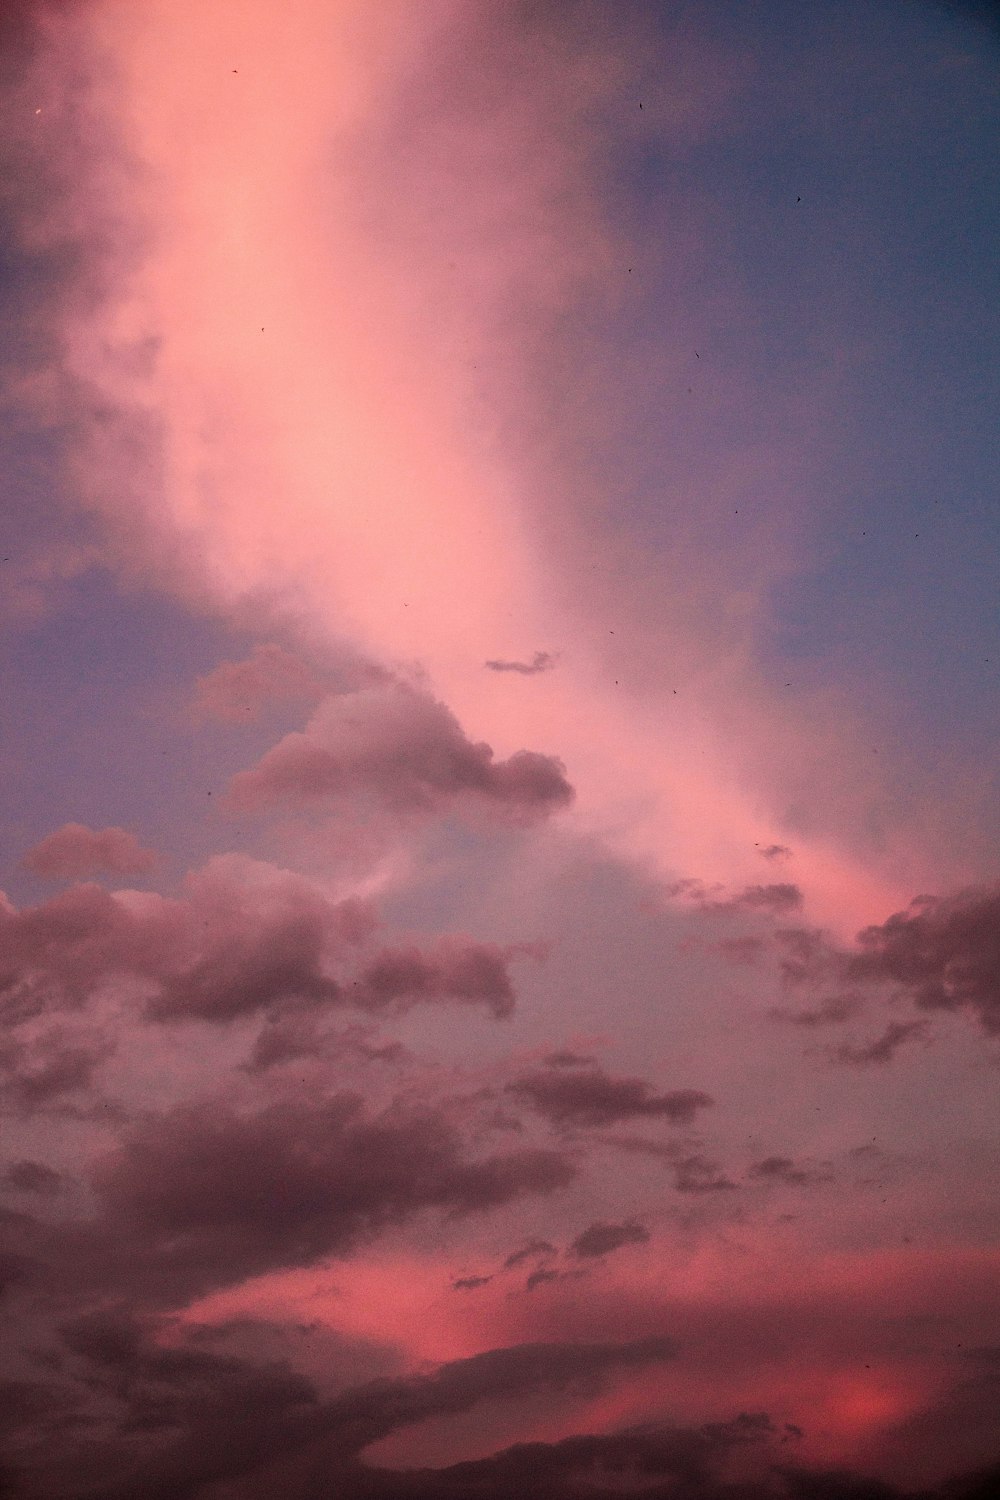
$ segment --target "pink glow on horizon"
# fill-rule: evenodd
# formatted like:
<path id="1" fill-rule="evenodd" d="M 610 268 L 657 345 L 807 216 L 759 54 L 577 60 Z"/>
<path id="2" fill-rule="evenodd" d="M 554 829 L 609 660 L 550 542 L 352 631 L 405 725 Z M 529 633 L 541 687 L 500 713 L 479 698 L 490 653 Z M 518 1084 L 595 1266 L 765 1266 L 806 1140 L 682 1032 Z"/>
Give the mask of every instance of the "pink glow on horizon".
<path id="1" fill-rule="evenodd" d="M 554 1441 L 574 1431 L 606 1432 L 635 1423 L 662 1420 L 684 1423 L 722 1420 L 753 1391 L 754 1407 L 805 1429 L 801 1455 L 810 1462 L 832 1462 L 863 1454 L 888 1429 L 929 1407 L 961 1370 L 961 1361 L 943 1350 L 902 1351 L 877 1326 L 889 1309 L 895 1317 L 920 1319 L 940 1306 L 946 1287 L 953 1299 L 958 1328 L 974 1341 L 977 1297 L 1000 1268 L 997 1252 L 951 1249 L 789 1257 L 789 1246 L 758 1241 L 741 1259 L 705 1247 L 665 1279 L 655 1244 L 603 1267 L 598 1281 L 553 1283 L 527 1294 L 504 1275 L 474 1292 L 455 1291 L 438 1258 L 376 1252 L 375 1256 L 323 1269 L 275 1274 L 205 1299 L 187 1309 L 184 1322 L 210 1325 L 246 1315 L 318 1323 L 348 1337 L 391 1344 L 411 1372 L 493 1348 L 549 1338 L 589 1342 L 661 1332 L 677 1339 L 678 1357 L 646 1371 L 619 1374 L 608 1391 L 560 1394 L 551 1410 L 528 1417 L 516 1409 L 467 1424 L 442 1417 L 405 1430 L 373 1446 L 370 1461 L 398 1465 L 451 1463 L 487 1454 L 512 1441 Z M 781 1329 L 802 1324 L 792 1352 Z"/>

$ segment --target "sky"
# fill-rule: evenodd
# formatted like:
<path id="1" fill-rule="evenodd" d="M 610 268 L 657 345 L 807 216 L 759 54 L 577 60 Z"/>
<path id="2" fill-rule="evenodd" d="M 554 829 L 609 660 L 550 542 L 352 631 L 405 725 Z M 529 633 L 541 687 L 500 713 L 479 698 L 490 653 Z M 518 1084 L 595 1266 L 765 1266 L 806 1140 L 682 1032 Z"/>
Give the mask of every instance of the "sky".
<path id="1" fill-rule="evenodd" d="M 868 1500 L 981 1500 L 1000 1489 L 1000 1117 L 998 292 L 1000 17 L 992 5 L 911 0 L 629 0 L 7 0 L 0 15 L 0 669 L 3 685 L 0 793 L 0 1495 L 25 1500 Z"/>

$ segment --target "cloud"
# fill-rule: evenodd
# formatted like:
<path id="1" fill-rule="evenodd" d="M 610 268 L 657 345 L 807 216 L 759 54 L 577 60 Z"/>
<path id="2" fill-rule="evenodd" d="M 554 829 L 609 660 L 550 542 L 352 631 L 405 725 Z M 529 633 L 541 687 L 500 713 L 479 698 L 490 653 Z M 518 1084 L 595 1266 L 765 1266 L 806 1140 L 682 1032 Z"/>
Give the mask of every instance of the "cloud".
<path id="1" fill-rule="evenodd" d="M 625 1245 L 647 1243 L 650 1238 L 649 1231 L 635 1220 L 621 1223 L 594 1222 L 575 1239 L 570 1246 L 570 1252 L 580 1258 L 592 1258 L 606 1255 Z"/>
<path id="2" fill-rule="evenodd" d="M 830 1174 L 797 1165 L 793 1159 L 785 1156 L 770 1156 L 754 1164 L 749 1168 L 748 1175 L 751 1179 L 790 1186 L 809 1186 L 830 1180 Z"/>
<path id="3" fill-rule="evenodd" d="M 472 1276 L 460 1278 L 453 1280 L 452 1285 L 453 1289 L 467 1291 L 476 1290 L 492 1281 L 492 1276 Z"/>
<path id="4" fill-rule="evenodd" d="M 142 875 L 152 870 L 158 862 L 157 853 L 140 845 L 135 835 L 122 828 L 114 826 L 93 830 L 81 824 L 71 822 L 50 834 L 26 852 L 20 863 L 34 874 L 51 879 L 83 879 L 101 873 L 121 875 Z"/>
<path id="5" fill-rule="evenodd" d="M 0 1042 L 0 1076 L 3 1076 L 7 1103 L 16 1112 L 29 1115 L 41 1110 L 67 1109 L 71 1102 L 79 1108 L 80 1097 L 91 1093 L 98 1068 L 115 1052 L 115 1039 L 91 1029 L 76 1029 L 57 1025 L 23 1039 L 15 1037 Z"/>
<path id="6" fill-rule="evenodd" d="M 445 1364 L 432 1375 L 379 1381 L 350 1393 L 331 1404 L 331 1413 L 350 1435 L 350 1445 L 357 1453 L 397 1429 L 441 1415 L 466 1411 L 483 1402 L 514 1398 L 539 1390 L 568 1390 L 591 1386 L 597 1380 L 614 1373 L 663 1363 L 676 1357 L 676 1346 L 670 1338 L 656 1334 L 626 1343 L 587 1343 L 575 1342 L 529 1343 L 491 1350 Z"/>
<path id="7" fill-rule="evenodd" d="M 0 1180 L 5 1185 L 18 1191 L 47 1196 L 57 1194 L 63 1190 L 65 1183 L 63 1175 L 43 1163 L 28 1159 L 23 1159 L 11 1164 L 4 1172 Z"/>
<path id="8" fill-rule="evenodd" d="M 640 1371 L 673 1359 L 673 1342 L 658 1335 L 623 1343 L 551 1342 L 490 1349 L 418 1374 L 384 1377 L 353 1386 L 322 1400 L 312 1382 L 280 1362 L 257 1363 L 184 1343 L 164 1346 L 156 1324 L 142 1324 L 121 1311 L 84 1314 L 64 1321 L 60 1329 L 63 1357 L 78 1379 L 60 1403 L 72 1420 L 53 1425 L 52 1436 L 34 1452 L 31 1495 L 64 1493 L 75 1478 L 74 1493 L 98 1494 L 108 1500 L 139 1494 L 154 1500 L 200 1500 L 218 1485 L 248 1500 L 261 1494 L 261 1483 L 296 1500 L 312 1500 L 331 1491 L 354 1497 L 409 1491 L 411 1483 L 427 1494 L 431 1472 L 382 1470 L 359 1462 L 363 1450 L 394 1433 L 436 1418 L 457 1416 L 494 1403 L 572 1391 L 594 1393 L 625 1371 Z M 4 1408 L 17 1425 L 41 1430 L 59 1414 L 60 1400 L 54 1387 L 26 1386 Z M 87 1430 L 98 1410 L 102 1416 L 103 1441 L 89 1444 Z"/>
<path id="9" fill-rule="evenodd" d="M 802 891 L 795 885 L 788 882 L 764 885 L 749 885 L 727 905 L 753 910 L 760 910 L 779 915 L 798 909 L 802 904 Z"/>
<path id="10" fill-rule="evenodd" d="M 1000 1035 L 1000 891 L 993 887 L 966 890 L 948 897 L 921 896 L 913 901 L 907 911 L 895 913 L 884 922 L 862 929 L 852 950 L 836 944 L 820 929 L 786 928 L 775 933 L 781 975 L 787 984 L 812 986 L 832 982 L 855 988 L 894 989 L 925 1011 L 969 1011 L 989 1035 Z M 818 1012 L 780 1013 L 781 1017 L 809 1025 L 844 1019 L 858 1008 L 857 996 L 849 993 L 826 1001 Z M 915 1030 L 903 1034 L 891 1026 L 871 1057 L 844 1059 L 881 1061 Z"/>
<path id="11" fill-rule="evenodd" d="M 339 1095 L 319 1104 L 291 1101 L 248 1114 L 210 1103 L 178 1109 L 137 1126 L 94 1167 L 92 1183 L 102 1210 L 92 1253 L 131 1269 L 152 1297 L 166 1298 L 228 1284 L 275 1267 L 311 1265 L 323 1255 L 347 1253 L 389 1225 L 404 1222 L 427 1208 L 463 1214 L 485 1211 L 527 1196 L 550 1193 L 572 1181 L 576 1168 L 560 1153 L 535 1148 L 468 1159 L 457 1131 L 440 1111 L 395 1109 L 369 1116 L 358 1097 Z"/>
<path id="12" fill-rule="evenodd" d="M 908 993 L 919 1008 L 929 1010 L 970 1010 L 988 1034 L 1000 1035 L 1000 890 L 993 888 L 966 891 L 948 898 L 922 897 L 913 902 L 908 912 L 895 913 L 885 923 L 865 928 L 858 936 L 859 951 L 846 956 L 842 962 L 849 977 L 860 982 L 896 985 Z"/>
<path id="13" fill-rule="evenodd" d="M 237 774 L 230 787 L 231 805 L 244 810 L 278 805 L 309 806 L 325 800 L 356 796 L 371 797 L 398 812 L 435 812 L 463 800 L 531 821 L 569 804 L 573 796 L 561 760 L 525 749 L 497 762 L 489 745 L 469 742 L 451 711 L 432 697 L 398 682 L 325 700 L 304 732 L 287 735 L 251 770 Z"/>
<path id="14" fill-rule="evenodd" d="M 644 1494 L 688 1500 L 718 1500 L 737 1495 L 743 1500 L 814 1500 L 804 1485 L 798 1490 L 766 1478 L 734 1487 L 728 1480 L 727 1465 L 743 1449 L 778 1439 L 777 1431 L 765 1414 L 742 1414 L 731 1421 L 711 1423 L 699 1428 L 685 1428 L 656 1423 L 610 1433 L 575 1435 L 552 1443 L 530 1442 L 516 1445 L 492 1456 L 440 1469 L 393 1472 L 361 1469 L 366 1482 L 358 1492 L 368 1500 L 458 1500 L 473 1496 L 478 1500 L 616 1500 L 623 1494 Z M 891 1491 L 885 1495 L 815 1490 L 830 1500 L 894 1500 Z"/>
<path id="15" fill-rule="evenodd" d="M 508 970 L 509 952 L 498 946 L 453 938 L 442 938 L 425 951 L 412 947 L 383 950 L 352 984 L 350 999 L 364 1009 L 379 1010 L 399 1005 L 447 998 L 486 1005 L 497 1018 L 510 1016 L 514 1008 L 514 991 Z"/>
<path id="16" fill-rule="evenodd" d="M 677 1191 L 689 1194 L 699 1194 L 735 1190 L 737 1185 L 724 1175 L 717 1164 L 697 1154 L 692 1154 L 675 1160 L 675 1187 Z"/>
<path id="17" fill-rule="evenodd" d="M 787 846 L 775 843 L 764 847 L 760 847 L 758 851 L 761 857 L 773 862 L 786 860 L 792 857 L 793 851 Z"/>
<path id="18" fill-rule="evenodd" d="M 834 1054 L 837 1061 L 850 1065 L 861 1066 L 873 1064 L 884 1065 L 892 1060 L 902 1045 L 913 1038 L 926 1034 L 927 1022 L 918 1020 L 909 1022 L 890 1022 L 879 1037 L 861 1046 L 845 1043 L 839 1046 Z"/>
<path id="19" fill-rule="evenodd" d="M 484 663 L 486 668 L 494 672 L 503 673 L 514 673 L 524 675 L 535 675 L 552 669 L 556 664 L 556 657 L 550 653 L 542 651 L 536 651 L 530 662 L 498 659 L 488 660 Z"/>
<path id="20" fill-rule="evenodd" d="M 508 1255 L 503 1263 L 504 1269 L 512 1269 L 522 1264 L 527 1260 L 540 1256 L 556 1254 L 556 1247 L 546 1240 L 535 1239 Z"/>
<path id="21" fill-rule="evenodd" d="M 186 877 L 178 898 L 107 892 L 96 886 L 75 886 L 49 902 L 18 911 L 8 904 L 0 909 L 5 971 L 0 976 L 0 1012 L 9 1025 L 24 1024 L 46 1011 L 80 1007 L 108 981 L 125 976 L 140 983 L 147 1017 L 160 1022 L 187 1020 L 223 1024 L 261 1013 L 279 1020 L 285 1011 L 340 1007 L 399 1012 L 419 1003 L 446 1001 L 484 1005 L 498 1017 L 510 1015 L 515 1003 L 509 963 L 522 947 L 503 947 L 458 936 L 443 936 L 422 949 L 414 945 L 371 949 L 377 919 L 371 903 L 354 898 L 337 901 L 305 878 L 243 856 L 219 856 Z M 303 1042 L 308 1026 L 286 1028 L 286 1041 Z"/>
<path id="22" fill-rule="evenodd" d="M 649 1156 L 665 1163 L 673 1172 L 675 1190 L 688 1194 L 697 1194 L 736 1190 L 738 1185 L 725 1176 L 719 1164 L 689 1150 L 687 1146 L 674 1142 L 664 1142 L 636 1136 L 609 1136 L 604 1138 L 606 1144 L 630 1153 Z"/>
<path id="23" fill-rule="evenodd" d="M 700 1109 L 710 1106 L 713 1101 L 703 1092 L 687 1089 L 657 1094 L 650 1083 L 638 1078 L 612 1077 L 597 1066 L 579 1070 L 528 1075 L 507 1086 L 509 1090 L 523 1098 L 538 1112 L 557 1125 L 600 1127 L 639 1117 L 663 1117 L 676 1124 L 689 1123 Z"/>
<path id="24" fill-rule="evenodd" d="M 862 1002 L 858 996 L 845 995 L 828 997 L 815 1008 L 794 1011 L 783 1008 L 774 1008 L 769 1012 L 772 1018 L 803 1027 L 813 1028 L 840 1024 L 857 1015 L 862 1008 Z"/>
<path id="25" fill-rule="evenodd" d="M 326 691 L 322 683 L 300 657 L 273 643 L 258 644 L 249 658 L 239 661 L 226 661 L 198 679 L 192 708 L 196 716 L 226 723 L 248 722 L 258 718 L 263 710 L 272 704 L 313 701 L 322 697 Z"/>

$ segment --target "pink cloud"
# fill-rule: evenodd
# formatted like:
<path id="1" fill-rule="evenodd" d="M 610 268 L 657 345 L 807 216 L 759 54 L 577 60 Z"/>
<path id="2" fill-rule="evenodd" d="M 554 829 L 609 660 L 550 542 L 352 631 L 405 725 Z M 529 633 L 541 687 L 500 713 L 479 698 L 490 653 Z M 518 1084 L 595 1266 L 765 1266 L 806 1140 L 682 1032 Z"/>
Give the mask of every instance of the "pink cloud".
<path id="1" fill-rule="evenodd" d="M 224 662 L 207 674 L 197 679 L 193 710 L 198 716 L 236 724 L 255 719 L 268 705 L 295 701 L 308 702 L 323 696 L 324 687 L 301 658 L 273 643 L 257 645 L 250 657 L 244 660 Z"/>
<path id="2" fill-rule="evenodd" d="M 96 830 L 72 821 L 50 834 L 26 852 L 21 863 L 34 874 L 50 879 L 83 879 L 98 874 L 139 875 L 149 873 L 158 863 L 158 855 L 152 850 L 143 847 L 133 833 L 116 826 Z"/>

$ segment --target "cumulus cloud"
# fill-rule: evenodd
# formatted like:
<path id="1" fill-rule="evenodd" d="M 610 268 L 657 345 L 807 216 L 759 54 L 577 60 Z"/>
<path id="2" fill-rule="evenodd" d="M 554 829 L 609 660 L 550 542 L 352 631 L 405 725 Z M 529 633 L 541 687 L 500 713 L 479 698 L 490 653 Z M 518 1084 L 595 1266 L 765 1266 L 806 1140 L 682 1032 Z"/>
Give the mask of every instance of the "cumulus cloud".
<path id="1" fill-rule="evenodd" d="M 231 785 L 230 800 L 237 809 L 282 805 L 305 806 L 343 797 L 368 796 L 399 812 L 434 812 L 463 799 L 523 819 L 535 819 L 568 804 L 574 797 L 561 760 L 525 749 L 497 762 L 489 745 L 469 741 L 451 711 L 430 696 L 398 682 L 324 700 L 304 732 L 287 735 L 253 769 L 237 774 Z"/>
<path id="2" fill-rule="evenodd" d="M 477 943 L 466 939 L 442 938 L 425 951 L 412 947 L 383 949 L 351 985 L 351 1001 L 367 1009 L 378 1010 L 398 1005 L 446 998 L 485 1005 L 497 1018 L 509 1016 L 514 1008 L 514 993 L 509 971 L 510 951 L 493 944 Z"/>
<path id="3" fill-rule="evenodd" d="M 142 846 L 134 834 L 116 825 L 97 830 L 71 821 L 46 837 L 26 852 L 21 863 L 34 874 L 51 879 L 84 879 L 102 873 L 126 876 L 146 874 L 156 866 L 159 858 L 154 851 Z"/>
<path id="4" fill-rule="evenodd" d="M 570 1245 L 570 1252 L 579 1258 L 594 1258 L 606 1255 L 626 1245 L 646 1243 L 650 1238 L 649 1230 L 635 1220 L 621 1223 L 595 1222 L 582 1232 Z"/>
<path id="5" fill-rule="evenodd" d="M 192 709 L 196 716 L 225 723 L 239 723 L 255 720 L 267 706 L 280 703 L 316 701 L 327 691 L 317 677 L 301 658 L 273 643 L 258 644 L 249 658 L 239 661 L 226 661 L 197 679 Z"/>
<path id="6" fill-rule="evenodd" d="M 883 923 L 870 926 L 859 932 L 853 949 L 835 943 L 820 929 L 791 928 L 775 931 L 781 978 L 792 987 L 842 986 L 842 993 L 826 999 L 817 1010 L 773 1012 L 781 1018 L 807 1025 L 822 1025 L 847 1019 L 860 1008 L 857 990 L 889 991 L 926 1011 L 969 1012 L 989 1035 L 1000 1035 L 1000 891 L 991 887 L 968 890 L 949 897 L 919 896 L 906 911 L 893 914 Z M 919 1033 L 912 1023 L 896 1022 L 868 1048 L 842 1048 L 844 1062 L 883 1062 L 889 1060 L 903 1041 Z"/>
<path id="7" fill-rule="evenodd" d="M 353 898 L 337 900 L 303 877 L 239 856 L 220 856 L 187 877 L 177 898 L 109 893 L 94 885 L 73 887 L 49 902 L 18 911 L 9 904 L 0 909 L 5 969 L 0 975 L 0 1012 L 9 1025 L 20 1025 L 49 1010 L 79 1007 L 107 981 L 125 976 L 141 983 L 147 1017 L 161 1022 L 187 1020 L 223 1024 L 259 1013 L 276 1017 L 290 1009 L 348 1007 L 372 1012 L 403 1009 L 434 1000 L 483 1005 L 497 1016 L 509 1015 L 515 1003 L 509 963 L 523 948 L 505 948 L 459 936 L 442 937 L 422 949 L 414 945 L 372 948 L 377 919 L 371 903 Z"/>
<path id="8" fill-rule="evenodd" d="M 1000 890 L 991 888 L 967 891 L 948 898 L 920 897 L 907 912 L 895 913 L 884 924 L 868 927 L 858 935 L 858 950 L 843 961 L 849 977 L 861 982 L 897 985 L 910 995 L 917 1006 L 927 1010 L 969 1010 L 989 1034 L 1000 1034 Z"/>
<path id="9" fill-rule="evenodd" d="M 611 1076 L 598 1066 L 570 1071 L 542 1072 L 524 1076 L 508 1086 L 509 1090 L 524 1099 L 539 1113 L 560 1126 L 602 1127 L 639 1117 L 662 1117 L 675 1124 L 689 1124 L 698 1111 L 711 1105 L 713 1101 L 704 1092 L 688 1089 L 657 1093 L 651 1084 L 639 1078 Z"/>

